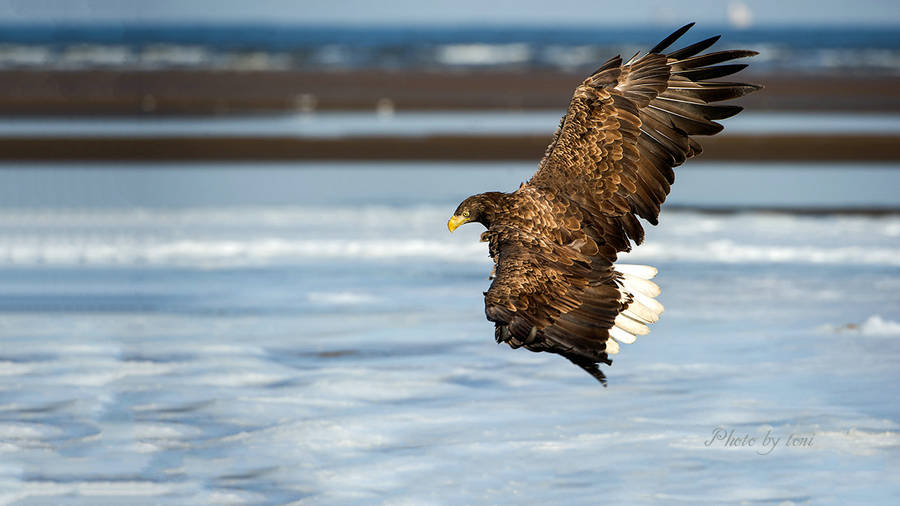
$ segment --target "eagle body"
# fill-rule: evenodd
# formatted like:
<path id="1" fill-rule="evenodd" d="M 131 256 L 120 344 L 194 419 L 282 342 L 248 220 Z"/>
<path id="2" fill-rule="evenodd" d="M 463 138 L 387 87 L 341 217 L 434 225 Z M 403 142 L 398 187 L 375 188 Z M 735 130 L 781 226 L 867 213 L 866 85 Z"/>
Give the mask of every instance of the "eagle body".
<path id="1" fill-rule="evenodd" d="M 495 339 L 516 348 L 562 355 L 606 385 L 599 363 L 612 364 L 608 357 L 650 330 L 648 325 L 657 321 L 664 307 L 655 300 L 660 288 L 650 280 L 657 274 L 654 267 L 615 264 L 618 254 L 643 241 L 644 231 L 638 217 L 656 225 L 661 205 L 676 177 L 673 168 L 702 151 L 695 136 L 717 134 L 723 127 L 714 121 L 736 115 L 741 107 L 711 104 L 737 97 L 760 88 L 753 85 L 712 80 L 738 72 L 747 65 L 718 64 L 757 53 L 739 50 L 702 53 L 718 40 L 716 36 L 667 54 L 662 53 L 693 25 L 679 29 L 644 55 L 637 54 L 626 63 L 618 56 L 609 60 L 576 88 L 567 111 L 534 176 L 512 193 L 490 192 L 469 197 L 461 203 L 447 225 L 451 231 L 467 222 L 479 222 L 488 229 L 482 234 L 495 265 L 493 283 L 484 295 L 486 318 L 495 324 Z"/>

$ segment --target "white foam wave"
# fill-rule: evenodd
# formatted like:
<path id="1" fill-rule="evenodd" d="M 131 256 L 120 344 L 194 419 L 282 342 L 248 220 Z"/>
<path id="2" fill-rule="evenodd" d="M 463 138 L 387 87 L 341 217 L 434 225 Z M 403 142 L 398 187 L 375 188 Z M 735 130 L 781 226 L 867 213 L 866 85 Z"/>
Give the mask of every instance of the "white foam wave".
<path id="1" fill-rule="evenodd" d="M 417 258 L 428 258 L 440 261 L 487 261 L 486 245 L 476 243 L 456 244 L 433 240 L 419 239 L 393 240 L 389 239 L 357 240 L 335 239 L 331 240 L 266 238 L 257 239 L 161 240 L 157 241 L 121 238 L 113 241 L 37 241 L 0 242 L 0 266 L 56 265 L 60 266 L 151 265 L 184 265 L 209 267 L 277 264 L 320 259 L 358 259 L 383 260 Z"/>
<path id="2" fill-rule="evenodd" d="M 5 489 L 17 491 L 0 495 L 0 502 L 7 504 L 26 499 L 32 499 L 36 503 L 45 502 L 41 499 L 58 498 L 61 502 L 63 497 L 74 497 L 89 498 L 117 496 L 122 497 L 163 497 L 188 490 L 190 488 L 182 484 L 171 484 L 137 480 L 127 481 L 87 481 L 65 482 L 37 480 L 15 483 L 15 488 Z M 12 482 L 0 482 L 0 485 L 13 485 Z M 58 501 L 45 501 L 53 504 Z"/>
<path id="3" fill-rule="evenodd" d="M 425 261 L 489 263 L 486 245 L 477 242 L 479 227 L 472 225 L 451 236 L 444 225 L 449 212 L 446 207 L 433 205 L 407 208 L 386 206 L 352 207 L 282 207 L 100 210 L 50 211 L 0 211 L 0 266 L 192 266 L 212 268 L 236 266 L 281 265 L 314 260 L 401 260 L 420 259 Z M 900 217 L 842 217 L 824 218 L 748 214 L 717 216 L 686 212 L 667 213 L 664 227 L 648 229 L 648 241 L 623 258 L 638 263 L 669 261 L 728 263 L 775 263 L 900 266 Z"/>
<path id="4" fill-rule="evenodd" d="M 697 244 L 691 243 L 649 242 L 635 249 L 623 258 L 629 261 L 661 261 L 696 261 L 720 263 L 781 263 L 879 265 L 900 266 L 900 248 L 886 247 L 844 246 L 829 247 L 819 246 L 787 245 L 744 244 L 730 240 L 717 240 Z"/>
<path id="5" fill-rule="evenodd" d="M 870 317 L 861 325 L 860 330 L 862 334 L 867 335 L 883 336 L 884 335 L 900 335 L 900 323 L 890 320 L 883 319 L 880 315 L 874 315 Z"/>
<path id="6" fill-rule="evenodd" d="M 377 301 L 377 297 L 367 293 L 353 292 L 346 291 L 344 292 L 312 292 L 307 295 L 308 300 L 315 303 L 338 305 L 351 305 L 369 303 Z"/>
<path id="7" fill-rule="evenodd" d="M 486 245 L 464 238 L 458 240 L 418 238 L 343 239 L 303 239 L 272 237 L 248 238 L 174 239 L 130 236 L 105 238 L 101 236 L 53 238 L 36 237 L 0 238 L 0 266 L 133 266 L 137 265 L 218 267 L 287 264 L 312 260 L 387 260 L 424 259 L 443 262 L 489 263 Z M 720 263 L 752 263 L 839 264 L 900 266 L 900 248 L 894 247 L 773 245 L 761 244 L 743 244 L 730 239 L 698 243 L 662 241 L 649 242 L 622 256 L 622 261 L 647 263 L 665 261 Z"/>
<path id="8" fill-rule="evenodd" d="M 838 326 L 830 324 L 824 325 L 818 329 L 826 332 L 845 333 L 853 333 L 868 336 L 900 336 L 900 323 L 884 318 L 879 315 L 873 315 L 860 324 L 853 323 Z"/>
<path id="9" fill-rule="evenodd" d="M 855 428 L 837 431 L 824 431 L 815 433 L 815 437 L 820 446 L 818 447 L 850 454 L 868 456 L 877 454 L 880 450 L 894 450 L 900 446 L 900 433 L 893 431 L 874 431 Z"/>
<path id="10" fill-rule="evenodd" d="M 474 44 L 450 44 L 439 47 L 436 53 L 437 62 L 447 65 L 486 65 L 511 64 L 527 62 L 531 56 L 531 48 L 526 44 L 517 43 L 509 44 L 490 44 L 476 43 Z"/>

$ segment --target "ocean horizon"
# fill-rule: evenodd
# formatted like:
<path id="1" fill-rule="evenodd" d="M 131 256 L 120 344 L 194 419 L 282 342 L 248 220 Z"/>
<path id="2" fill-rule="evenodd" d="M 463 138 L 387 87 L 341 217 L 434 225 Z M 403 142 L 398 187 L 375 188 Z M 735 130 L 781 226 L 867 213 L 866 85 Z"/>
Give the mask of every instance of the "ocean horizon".
<path id="1" fill-rule="evenodd" d="M 630 54 L 645 49 L 678 27 L 674 24 L 647 26 L 503 26 L 491 25 L 466 27 L 434 25 L 398 26 L 349 26 L 278 24 L 148 23 L 121 23 L 18 24 L 0 23 L 0 67 L 26 67 L 43 66 L 70 68 L 74 66 L 177 67 L 235 65 L 234 58 L 254 52 L 268 55 L 264 60 L 256 58 L 257 64 L 275 68 L 323 69 L 358 68 L 401 69 L 443 67 L 484 68 L 556 68 L 584 73 L 615 54 Z M 724 45 L 758 50 L 762 54 L 754 60 L 753 71 L 828 72 L 857 69 L 896 75 L 900 60 L 900 39 L 894 26 L 756 26 L 739 29 L 725 25 L 697 24 L 686 38 L 692 41 L 722 34 Z"/>

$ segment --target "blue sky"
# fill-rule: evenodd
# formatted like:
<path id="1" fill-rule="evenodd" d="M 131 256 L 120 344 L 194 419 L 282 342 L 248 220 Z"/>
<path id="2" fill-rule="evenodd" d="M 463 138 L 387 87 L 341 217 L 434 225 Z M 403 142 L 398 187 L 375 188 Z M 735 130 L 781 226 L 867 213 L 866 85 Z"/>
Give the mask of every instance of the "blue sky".
<path id="1" fill-rule="evenodd" d="M 0 0 L 0 19 L 6 22 L 79 22 L 92 21 L 115 22 L 261 22 L 347 24 L 461 24 L 469 23 L 549 25 L 636 25 L 657 24 L 668 25 L 690 21 L 714 24 L 749 21 L 754 25 L 789 24 L 811 25 L 842 24 L 900 25 L 900 0 L 859 0 L 849 1 L 827 0 L 688 0 L 623 0 L 613 1 L 591 0 L 456 0 L 447 2 L 412 0 L 145 0 Z"/>

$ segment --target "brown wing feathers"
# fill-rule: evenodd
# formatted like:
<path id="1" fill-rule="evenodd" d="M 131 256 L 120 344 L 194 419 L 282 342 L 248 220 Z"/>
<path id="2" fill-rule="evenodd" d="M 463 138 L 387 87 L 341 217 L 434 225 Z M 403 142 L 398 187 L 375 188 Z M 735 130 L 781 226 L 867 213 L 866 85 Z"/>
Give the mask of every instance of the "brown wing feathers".
<path id="1" fill-rule="evenodd" d="M 631 80 L 621 81 L 617 88 L 640 109 L 641 131 L 637 144 L 641 154 L 637 167 L 638 178 L 645 186 L 644 190 L 632 192 L 631 200 L 634 212 L 653 224 L 657 223 L 659 207 L 664 201 L 674 180 L 674 168 L 703 150 L 693 135 L 713 135 L 722 130 L 722 126 L 714 121 L 733 116 L 741 111 L 742 107 L 714 105 L 709 103 L 739 96 L 759 88 L 751 85 L 710 81 L 742 70 L 747 65 L 741 64 L 716 65 L 736 59 L 756 55 L 754 51 L 741 50 L 721 51 L 699 54 L 713 45 L 720 37 L 712 37 L 665 55 L 664 51 L 694 24 L 681 28 L 630 65 L 631 69 L 622 75 L 634 74 L 642 79 L 633 84 Z M 668 76 L 660 68 L 663 62 L 668 69 Z M 664 78 L 663 86 L 658 87 L 660 78 Z M 648 89 L 657 93 L 650 95 Z M 639 72 L 634 69 L 646 69 Z"/>

